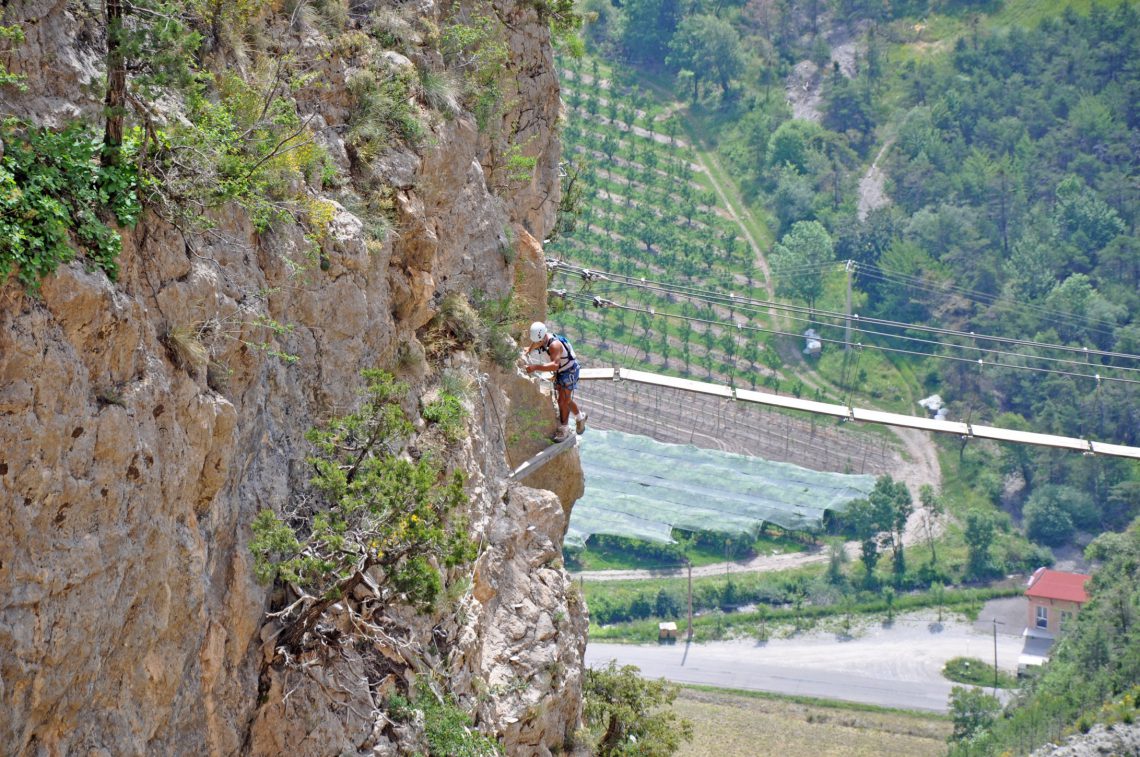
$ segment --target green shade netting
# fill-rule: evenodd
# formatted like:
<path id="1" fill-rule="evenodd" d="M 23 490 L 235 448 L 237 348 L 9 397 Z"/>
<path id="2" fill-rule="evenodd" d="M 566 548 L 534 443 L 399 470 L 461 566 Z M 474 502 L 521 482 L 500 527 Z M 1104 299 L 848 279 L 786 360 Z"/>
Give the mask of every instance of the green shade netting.
<path id="1" fill-rule="evenodd" d="M 647 437 L 614 431 L 595 430 L 580 439 L 580 453 L 585 479 L 585 493 L 574 505 L 565 544 L 580 547 L 591 534 L 598 533 L 671 543 L 671 529 L 718 531 L 728 533 L 753 533 L 762 523 L 771 523 L 790 530 L 814 530 L 821 526 L 825 511 L 842 512 L 851 501 L 867 496 L 874 486 L 875 476 L 820 472 L 790 464 L 685 445 L 661 443 Z"/>

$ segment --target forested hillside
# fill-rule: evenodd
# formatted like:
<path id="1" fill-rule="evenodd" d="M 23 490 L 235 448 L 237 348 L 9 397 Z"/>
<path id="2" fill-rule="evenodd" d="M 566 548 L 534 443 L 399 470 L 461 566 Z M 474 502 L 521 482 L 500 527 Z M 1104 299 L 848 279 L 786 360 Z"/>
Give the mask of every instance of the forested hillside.
<path id="1" fill-rule="evenodd" d="M 870 311 L 887 317 L 1088 350 L 1135 355 L 1140 347 L 1138 284 L 1140 280 L 1140 247 L 1135 232 L 1140 203 L 1135 164 L 1140 137 L 1140 18 L 1130 5 L 1109 12 L 1095 8 L 1087 17 L 1069 11 L 1029 32 L 1018 28 L 959 37 L 946 59 L 904 65 L 897 74 L 906 107 L 889 160 L 891 206 L 872 212 L 862 224 L 836 226 L 837 255 L 858 261 Z M 1046 350 L 1030 345 L 1013 345 L 997 360 L 1037 370 L 982 369 L 963 361 L 939 361 L 933 378 L 943 395 L 1002 425 L 1136 443 L 1140 437 L 1140 408 L 1134 358 Z M 1046 543 L 1063 542 L 1074 526 L 1091 531 L 1122 527 L 1137 510 L 1136 483 L 1128 482 L 1129 464 L 1010 449 L 1003 451 L 1003 472 L 1016 472 L 1032 487 L 1025 514 L 1030 535 Z M 935 347 L 936 354 L 962 354 Z"/>

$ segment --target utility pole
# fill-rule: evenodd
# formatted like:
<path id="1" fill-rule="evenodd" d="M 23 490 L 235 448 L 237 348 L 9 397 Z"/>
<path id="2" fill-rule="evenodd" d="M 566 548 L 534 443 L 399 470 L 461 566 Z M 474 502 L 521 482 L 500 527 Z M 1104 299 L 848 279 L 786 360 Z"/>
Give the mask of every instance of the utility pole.
<path id="1" fill-rule="evenodd" d="M 726 581 L 726 585 L 730 581 L 729 572 L 729 555 L 730 539 L 726 537 L 725 544 L 725 563 Z"/>
<path id="2" fill-rule="evenodd" d="M 994 666 L 994 685 L 993 683 L 994 694 L 996 697 L 996 691 L 998 687 L 998 673 L 996 628 L 999 624 L 1004 625 L 1004 623 L 994 618 L 992 619 L 993 627 Z"/>
<path id="3" fill-rule="evenodd" d="M 693 634 L 693 615 L 692 592 L 692 566 L 691 561 L 687 559 L 686 563 L 688 570 L 688 621 L 687 642 L 691 642 Z"/>
<path id="4" fill-rule="evenodd" d="M 846 316 L 845 323 L 845 351 L 851 351 L 851 322 L 852 300 L 852 274 L 856 263 L 851 259 L 847 260 L 845 269 L 846 275 L 846 305 L 845 312 Z"/>

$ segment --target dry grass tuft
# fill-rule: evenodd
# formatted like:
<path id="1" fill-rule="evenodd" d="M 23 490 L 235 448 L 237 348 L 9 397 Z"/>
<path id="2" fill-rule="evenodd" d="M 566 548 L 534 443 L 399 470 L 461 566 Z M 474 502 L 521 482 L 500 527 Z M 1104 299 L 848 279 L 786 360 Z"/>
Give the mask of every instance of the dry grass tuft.
<path id="1" fill-rule="evenodd" d="M 422 342 L 429 358 L 434 360 L 455 349 L 463 349 L 477 344 L 482 328 L 479 316 L 465 296 L 458 293 L 450 293 L 443 298 L 436 314 L 421 337 Z"/>
<path id="2" fill-rule="evenodd" d="M 187 326 L 174 326 L 168 332 L 166 338 L 166 344 L 176 365 L 190 372 L 196 372 L 207 365 L 209 357 L 208 350 L 202 342 L 198 328 Z"/>

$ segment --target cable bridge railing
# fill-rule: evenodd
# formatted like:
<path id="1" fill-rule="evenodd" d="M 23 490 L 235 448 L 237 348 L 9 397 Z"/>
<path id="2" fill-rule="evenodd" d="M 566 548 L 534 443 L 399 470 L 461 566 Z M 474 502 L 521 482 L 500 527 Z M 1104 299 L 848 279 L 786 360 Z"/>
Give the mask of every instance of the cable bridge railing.
<path id="1" fill-rule="evenodd" d="M 1091 455 L 1104 455 L 1140 460 L 1140 448 L 1087 439 L 999 428 L 966 422 L 934 419 L 791 397 L 625 368 L 590 368 L 581 370 L 580 380 L 625 382 L 680 390 L 730 400 L 783 408 L 834 417 L 844 421 L 863 422 L 951 434 L 968 439 L 973 438 L 1032 445 L 1073 451 Z"/>

